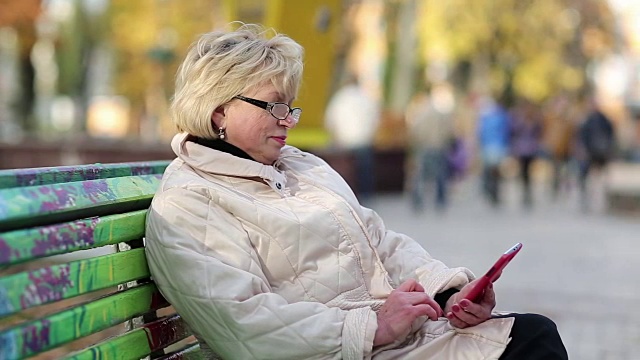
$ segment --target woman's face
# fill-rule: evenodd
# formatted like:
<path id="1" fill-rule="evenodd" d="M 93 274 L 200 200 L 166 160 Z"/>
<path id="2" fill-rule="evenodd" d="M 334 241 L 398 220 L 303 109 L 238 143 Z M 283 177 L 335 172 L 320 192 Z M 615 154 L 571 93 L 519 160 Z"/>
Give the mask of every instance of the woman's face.
<path id="1" fill-rule="evenodd" d="M 244 151 L 255 160 L 267 165 L 273 164 L 279 157 L 281 148 L 286 144 L 287 133 L 295 124 L 290 116 L 284 120 L 279 120 L 272 116 L 269 111 L 235 98 L 226 110 L 222 126 L 226 128 L 226 141 Z M 253 91 L 242 94 L 243 96 L 267 102 L 281 102 L 291 105 L 292 99 L 285 99 L 283 95 L 278 92 L 272 84 L 267 84 L 258 87 Z"/>

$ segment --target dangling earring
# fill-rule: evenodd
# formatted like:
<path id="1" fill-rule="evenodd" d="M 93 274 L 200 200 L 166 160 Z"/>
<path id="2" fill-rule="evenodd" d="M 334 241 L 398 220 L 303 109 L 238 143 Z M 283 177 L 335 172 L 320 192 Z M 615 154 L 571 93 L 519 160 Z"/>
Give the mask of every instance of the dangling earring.
<path id="1" fill-rule="evenodd" d="M 224 140 L 225 140 L 226 136 L 226 129 L 222 127 L 220 127 L 218 133 L 218 135 L 219 139 Z"/>

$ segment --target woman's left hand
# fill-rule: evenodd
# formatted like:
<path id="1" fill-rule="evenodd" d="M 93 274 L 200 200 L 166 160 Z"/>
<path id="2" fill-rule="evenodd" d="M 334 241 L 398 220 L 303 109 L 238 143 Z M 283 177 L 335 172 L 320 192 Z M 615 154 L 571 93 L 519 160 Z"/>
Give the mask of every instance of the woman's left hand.
<path id="1" fill-rule="evenodd" d="M 479 303 L 474 303 L 467 299 L 464 299 L 464 295 L 471 289 L 475 280 L 461 289 L 461 291 L 453 295 L 447 302 L 444 312 L 450 323 L 455 327 L 460 328 L 464 328 L 477 325 L 487 320 L 491 317 L 491 313 L 496 304 L 495 295 L 492 283 L 487 287 Z"/>

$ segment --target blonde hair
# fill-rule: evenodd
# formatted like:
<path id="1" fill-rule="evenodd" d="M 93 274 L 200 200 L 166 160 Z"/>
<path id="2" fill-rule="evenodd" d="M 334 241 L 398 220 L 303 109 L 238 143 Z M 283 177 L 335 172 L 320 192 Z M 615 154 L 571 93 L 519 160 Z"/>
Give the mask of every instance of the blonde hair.
<path id="1" fill-rule="evenodd" d="M 270 81 L 279 93 L 289 99 L 296 98 L 301 81 L 303 66 L 303 48 L 288 36 L 276 33 L 274 29 L 268 30 L 259 25 L 245 24 L 234 31 L 214 31 L 202 35 L 191 46 L 184 60 L 177 71 L 175 90 L 170 109 L 172 119 L 178 130 L 200 137 L 212 139 L 217 138 L 217 134 L 212 125 L 211 116 L 214 110 L 232 100 L 234 96 L 239 95 L 260 84 Z M 273 36 L 267 39 L 268 32 L 272 32 Z"/>

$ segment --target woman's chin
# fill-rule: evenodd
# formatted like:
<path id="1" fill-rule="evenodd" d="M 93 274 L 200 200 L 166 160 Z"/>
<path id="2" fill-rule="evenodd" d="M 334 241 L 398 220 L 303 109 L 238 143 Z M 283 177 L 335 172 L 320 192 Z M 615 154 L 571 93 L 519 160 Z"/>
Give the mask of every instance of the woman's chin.
<path id="1" fill-rule="evenodd" d="M 280 149 L 278 149 L 277 152 L 269 153 L 270 154 L 265 154 L 256 160 L 266 165 L 273 165 L 274 162 L 279 158 L 280 154 Z"/>

